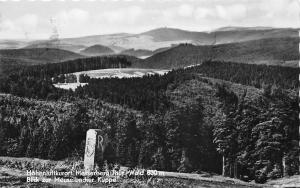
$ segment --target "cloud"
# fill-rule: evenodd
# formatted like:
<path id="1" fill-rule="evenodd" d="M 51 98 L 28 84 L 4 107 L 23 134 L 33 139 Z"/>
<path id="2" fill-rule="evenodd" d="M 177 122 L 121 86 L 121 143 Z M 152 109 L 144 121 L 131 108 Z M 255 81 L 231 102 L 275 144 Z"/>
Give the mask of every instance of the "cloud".
<path id="1" fill-rule="evenodd" d="M 30 35 L 34 35 L 37 29 L 39 20 L 36 14 L 26 14 L 17 18 L 13 20 L 7 18 L 3 18 L 3 16 L 0 20 L 0 34 L 3 38 L 4 37 L 10 38 L 10 36 L 14 36 L 17 38 L 26 38 L 32 36 Z"/>
<path id="2" fill-rule="evenodd" d="M 50 22 L 53 31 L 67 35 L 72 35 L 72 33 L 76 32 L 81 31 L 84 29 L 88 28 L 88 24 L 90 24 L 89 20 L 90 18 L 90 13 L 87 11 L 82 9 L 76 8 L 72 9 L 58 12 L 58 13 L 50 18 L 50 21 L 48 18 L 48 22 Z"/>
<path id="3" fill-rule="evenodd" d="M 180 5 L 178 10 L 178 14 L 183 17 L 191 17 L 193 15 L 194 7 L 189 4 L 182 4 L 184 5 Z"/>
<path id="4" fill-rule="evenodd" d="M 170 20 L 174 20 L 174 19 L 176 16 L 176 11 L 171 9 L 168 9 L 164 10 L 160 11 L 162 12 L 158 12 L 158 16 L 157 14 L 156 17 L 160 17 L 161 20 L 169 21 Z"/>
<path id="5" fill-rule="evenodd" d="M 204 19 L 210 17 L 208 16 L 213 16 L 215 11 L 215 9 L 214 11 L 211 7 L 210 9 L 208 8 L 197 7 L 194 14 L 195 15 L 195 19 L 199 20 L 200 19 Z"/>
<path id="6" fill-rule="evenodd" d="M 89 18 L 89 13 L 87 11 L 80 9 L 79 9 L 75 8 L 77 9 L 72 9 L 68 11 L 63 11 L 57 14 L 54 18 L 55 19 L 57 23 L 64 24 L 76 24 L 78 22 L 84 22 L 88 20 Z"/>
<path id="7" fill-rule="evenodd" d="M 35 14 L 27 14 L 17 19 L 15 22 L 16 25 L 21 28 L 25 31 L 29 32 L 36 29 L 36 28 L 38 24 L 38 16 Z"/>
<path id="8" fill-rule="evenodd" d="M 295 18 L 299 19 L 300 8 L 299 3 L 300 5 L 300 2 L 296 0 L 276 0 L 276 3 L 270 3 L 270 1 L 262 1 L 259 5 L 259 9 L 261 9 L 261 11 L 266 13 L 267 17 L 277 19 L 275 18 L 279 18 L 279 16 L 284 16 L 286 19 L 286 16 L 291 16 Z"/>
<path id="9" fill-rule="evenodd" d="M 0 31 L 12 31 L 16 28 L 14 24 L 11 20 L 2 20 L 4 19 L 0 20 Z"/>
<path id="10" fill-rule="evenodd" d="M 116 10 L 110 11 L 106 11 L 102 14 L 100 14 L 99 13 L 98 18 L 103 19 L 110 23 L 115 23 L 117 22 L 133 24 L 141 16 L 143 12 L 142 8 L 138 6 L 129 6 L 131 7 L 121 8 Z"/>
<path id="11" fill-rule="evenodd" d="M 27 32 L 30 37 L 50 36 L 52 31 L 56 28 L 60 37 L 74 37 L 78 36 L 108 33 L 123 32 L 137 33 L 158 27 L 177 27 L 183 29 L 201 31 L 214 29 L 220 27 L 232 25 L 239 26 L 262 26 L 285 27 L 300 27 L 300 21 L 299 12 L 300 8 L 298 0 L 216 0 L 162 1 L 149 1 L 131 0 L 121 1 L 108 0 L 104 1 L 86 2 L 81 1 L 77 2 L 68 1 L 62 2 L 54 1 L 50 2 L 45 10 L 45 4 L 36 2 L 34 3 L 26 1 L 22 2 L 22 9 L 18 8 L 9 3 L 1 3 L 0 10 L 3 19 L 0 18 L 0 38 L 23 38 Z"/>
<path id="12" fill-rule="evenodd" d="M 247 14 L 247 9 L 245 5 L 243 4 L 235 4 L 233 5 L 225 5 L 227 6 L 221 5 L 217 5 L 216 8 L 216 12 L 219 17 L 220 18 L 226 20 L 232 21 L 237 20 L 244 18 Z"/>

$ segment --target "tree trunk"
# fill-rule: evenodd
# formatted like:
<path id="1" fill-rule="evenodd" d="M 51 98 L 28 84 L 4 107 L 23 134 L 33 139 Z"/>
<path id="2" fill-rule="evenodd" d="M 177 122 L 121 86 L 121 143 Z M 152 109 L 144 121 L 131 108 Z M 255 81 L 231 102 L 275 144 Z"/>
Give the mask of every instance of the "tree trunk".
<path id="1" fill-rule="evenodd" d="M 226 162 L 225 161 L 226 159 L 224 155 L 222 157 L 222 176 L 226 176 L 226 172 L 225 174 L 226 169 L 225 164 Z"/>
<path id="2" fill-rule="evenodd" d="M 238 178 L 237 166 L 237 162 L 235 160 L 234 165 L 234 178 Z"/>
<path id="3" fill-rule="evenodd" d="M 282 159 L 282 176 L 284 177 L 288 176 L 287 169 L 286 160 L 286 156 L 284 152 Z"/>
<path id="4" fill-rule="evenodd" d="M 230 162 L 229 165 L 230 169 L 229 167 L 229 177 L 232 178 L 233 178 L 232 167 L 232 162 Z"/>

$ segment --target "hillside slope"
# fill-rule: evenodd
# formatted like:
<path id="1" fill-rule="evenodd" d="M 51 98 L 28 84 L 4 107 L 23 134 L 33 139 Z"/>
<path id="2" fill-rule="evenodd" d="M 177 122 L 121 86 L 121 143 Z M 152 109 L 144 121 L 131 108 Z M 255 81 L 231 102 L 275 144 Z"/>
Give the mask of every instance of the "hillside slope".
<path id="1" fill-rule="evenodd" d="M 292 38 L 274 38 L 258 40 L 244 42 L 242 43 L 224 44 L 218 45 L 213 47 L 213 59 L 218 60 L 234 61 L 248 63 L 258 63 L 256 64 L 264 63 L 274 65 L 285 65 L 285 62 L 295 60 L 299 60 L 299 54 L 298 50 L 299 42 L 299 37 Z"/>
<path id="2" fill-rule="evenodd" d="M 84 56 L 68 51 L 59 49 L 47 48 L 31 48 L 29 49 L 16 49 L 4 50 L 0 50 L 0 57 L 3 58 L 7 58 L 18 59 L 27 60 L 38 61 L 41 63 L 52 63 L 54 62 L 67 60 L 79 58 Z"/>
<path id="3" fill-rule="evenodd" d="M 231 61 L 245 63 L 265 64 L 287 66 L 297 66 L 297 60 L 299 60 L 298 46 L 299 44 L 299 38 L 295 38 L 288 37 L 286 38 L 274 38 L 257 40 L 237 43 L 214 45 L 197 46 L 190 44 L 182 44 L 178 46 L 154 55 L 146 59 L 141 63 L 135 64 L 136 67 L 151 68 L 164 68 L 169 69 L 183 67 L 198 64 L 206 60 L 212 60 Z M 295 63 L 290 64 L 291 60 Z"/>
<path id="4" fill-rule="evenodd" d="M 187 40 L 195 41 L 200 40 L 204 43 L 211 43 L 212 40 L 210 34 L 205 32 L 195 32 L 178 29 L 172 28 L 157 28 L 159 29 L 155 29 L 139 34 L 140 35 L 145 35 L 150 36 L 152 37 L 154 41 L 159 42 L 168 41 Z"/>
<path id="5" fill-rule="evenodd" d="M 195 44 L 200 44 L 204 45 L 217 44 L 230 43 L 247 41 L 251 40 L 255 40 L 269 38 L 294 37 L 298 36 L 298 30 L 294 29 L 284 28 L 270 28 L 264 27 L 266 28 L 248 27 L 228 27 L 226 28 L 221 28 L 211 32 L 195 32 L 183 30 L 172 28 L 160 28 L 156 29 L 146 32 L 139 34 L 141 35 L 145 35 L 153 37 L 153 40 L 159 42 L 167 41 L 190 40 Z"/>
<path id="6" fill-rule="evenodd" d="M 255 40 L 261 39 L 276 38 L 295 37 L 299 37 L 298 29 L 282 28 L 278 28 L 266 29 L 268 28 L 262 29 L 257 29 L 255 26 L 254 28 L 240 29 L 229 30 L 221 31 L 215 31 L 210 33 L 215 40 L 215 44 L 233 43 L 240 42 Z"/>
<path id="7" fill-rule="evenodd" d="M 0 78 L 5 73 L 14 69 L 20 66 L 36 65 L 38 64 L 53 63 L 61 61 L 69 60 L 83 57 L 82 55 L 68 51 L 64 50 L 48 48 L 32 48 L 30 49 L 12 49 L 0 50 Z"/>

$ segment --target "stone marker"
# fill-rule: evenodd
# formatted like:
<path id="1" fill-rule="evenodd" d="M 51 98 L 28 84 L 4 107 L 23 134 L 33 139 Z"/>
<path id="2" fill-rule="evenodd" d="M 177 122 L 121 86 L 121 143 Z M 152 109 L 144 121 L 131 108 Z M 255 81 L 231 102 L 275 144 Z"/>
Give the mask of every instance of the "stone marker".
<path id="1" fill-rule="evenodd" d="M 84 160 L 84 165 L 85 171 L 93 171 L 96 165 L 100 166 L 103 162 L 103 156 L 104 150 L 107 144 L 108 139 L 107 136 L 102 133 L 101 130 L 97 129 L 90 129 L 87 131 L 86 138 L 86 142 Z"/>

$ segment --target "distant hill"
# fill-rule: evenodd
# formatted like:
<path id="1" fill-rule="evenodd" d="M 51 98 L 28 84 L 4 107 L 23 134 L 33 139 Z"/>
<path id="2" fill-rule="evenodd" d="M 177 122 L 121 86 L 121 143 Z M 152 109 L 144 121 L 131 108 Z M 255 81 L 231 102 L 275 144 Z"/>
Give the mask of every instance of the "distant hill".
<path id="1" fill-rule="evenodd" d="M 299 38 L 295 37 L 289 37 L 285 38 L 274 38 L 235 43 L 215 45 L 209 45 L 197 46 L 190 44 L 182 44 L 178 46 L 154 55 L 133 65 L 137 67 L 148 68 L 160 68 L 169 69 L 183 67 L 198 64 L 206 60 L 212 60 L 231 61 L 245 63 L 266 64 L 288 66 L 297 66 L 297 62 L 299 59 L 298 45 L 299 47 Z M 290 64 L 292 60 L 294 63 Z"/>
<path id="2" fill-rule="evenodd" d="M 193 64 L 196 64 L 196 62 L 201 62 L 201 61 L 210 59 L 211 55 L 211 50 L 209 46 L 195 46 L 191 44 L 182 44 L 178 46 L 162 52 L 156 54 L 148 58 L 147 58 L 143 61 L 138 62 L 138 64 L 133 64 L 133 66 L 144 68 L 158 68 L 169 69 L 183 67 Z"/>
<path id="3" fill-rule="evenodd" d="M 74 59 L 83 57 L 84 56 L 69 51 L 57 49 L 47 48 L 33 48 L 29 49 L 12 49 L 0 50 L 0 76 L 7 72 L 12 70 L 18 67 L 23 66 L 42 64 L 49 63 L 54 63 L 62 61 Z"/>
<path id="4" fill-rule="evenodd" d="M 105 55 L 114 54 L 115 52 L 110 48 L 106 46 L 101 45 L 97 44 L 99 45 L 95 45 L 85 48 L 84 50 L 80 51 L 81 54 L 88 55 L 94 55 L 92 56 L 101 55 Z"/>
<path id="5" fill-rule="evenodd" d="M 299 60 L 299 37 L 275 38 L 257 40 L 238 43 L 224 44 L 213 46 L 213 59 L 218 60 L 237 61 L 235 62 L 252 63 L 261 64 L 282 65 L 284 66 L 287 61 Z"/>
<path id="6" fill-rule="evenodd" d="M 179 29 L 171 28 L 160 28 L 152 30 L 139 34 L 141 35 L 145 35 L 153 37 L 153 40 L 158 42 L 167 41 L 187 40 L 191 40 L 193 41 L 197 40 L 201 40 L 204 42 L 210 42 L 211 40 L 209 34 L 205 32 L 193 32 Z"/>
<path id="7" fill-rule="evenodd" d="M 8 58 L 25 60 L 38 61 L 41 63 L 50 63 L 67 60 L 83 57 L 82 55 L 68 51 L 59 49 L 47 48 L 30 48 L 26 49 L 16 49 L 0 50 L 0 57 L 3 58 Z"/>

